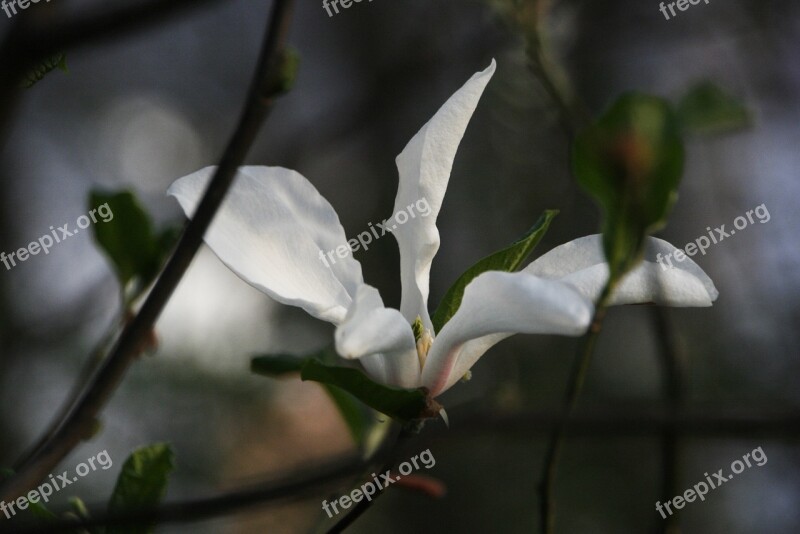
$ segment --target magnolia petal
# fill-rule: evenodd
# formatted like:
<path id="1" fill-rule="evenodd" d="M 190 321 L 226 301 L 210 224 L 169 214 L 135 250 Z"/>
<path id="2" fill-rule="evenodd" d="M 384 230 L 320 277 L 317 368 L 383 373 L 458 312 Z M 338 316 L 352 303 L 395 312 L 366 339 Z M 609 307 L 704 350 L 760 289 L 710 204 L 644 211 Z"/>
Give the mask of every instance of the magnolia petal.
<path id="1" fill-rule="evenodd" d="M 480 275 L 467 286 L 460 308 L 445 326 L 434 341 L 422 373 L 422 384 L 428 387 L 432 396 L 438 395 L 450 387 L 462 377 L 492 345 L 516 333 L 539 334 L 553 334 L 575 336 L 583 334 L 590 323 L 593 312 L 593 304 L 566 283 L 540 278 L 523 272 L 511 273 L 491 271 Z"/>
<path id="2" fill-rule="evenodd" d="M 718 296 L 718 292 L 709 276 L 687 256 L 681 263 L 674 259 L 674 254 L 678 249 L 666 241 L 650 237 L 647 241 L 643 262 L 623 278 L 612 297 L 611 305 L 643 303 L 651 302 L 667 306 L 694 307 L 710 306 Z M 537 276 L 564 281 L 574 286 L 585 296 L 596 302 L 609 276 L 608 269 L 602 248 L 602 235 L 590 235 L 572 241 L 555 248 L 542 256 L 526 267 L 523 271 Z M 669 262 L 663 259 L 670 256 Z"/>
<path id="3" fill-rule="evenodd" d="M 375 379 L 386 384 L 409 388 L 418 386 L 420 370 L 415 341 L 411 326 L 398 310 L 385 308 L 376 288 L 364 284 L 359 288 L 354 302 L 345 319 L 337 328 L 335 334 L 336 350 L 343 357 L 349 359 L 360 359 L 368 373 Z"/>
<path id="4" fill-rule="evenodd" d="M 445 103 L 411 140 L 396 159 L 399 175 L 399 185 L 393 215 L 390 225 L 400 248 L 402 290 L 401 311 L 408 321 L 413 322 L 419 315 L 427 329 L 433 330 L 427 308 L 431 262 L 439 248 L 440 242 L 436 221 L 448 183 L 457 150 L 471 117 L 486 86 L 495 71 L 496 64 L 493 59 L 491 65 L 483 71 L 476 74 Z M 407 220 L 400 220 L 404 215 Z"/>
<path id="5" fill-rule="evenodd" d="M 335 263 L 321 259 L 323 253 L 347 243 L 344 231 L 334 210 L 307 179 L 295 171 L 278 167 L 241 167 L 229 192 L 205 236 L 206 243 L 225 264 L 245 281 L 281 303 L 300 307 L 313 316 L 337 324 L 344 318 L 357 289 L 363 282 L 360 263 L 349 255 L 342 259 L 334 255 Z M 188 217 L 192 217 L 215 168 L 209 167 L 174 181 L 167 193 L 176 198 Z"/>

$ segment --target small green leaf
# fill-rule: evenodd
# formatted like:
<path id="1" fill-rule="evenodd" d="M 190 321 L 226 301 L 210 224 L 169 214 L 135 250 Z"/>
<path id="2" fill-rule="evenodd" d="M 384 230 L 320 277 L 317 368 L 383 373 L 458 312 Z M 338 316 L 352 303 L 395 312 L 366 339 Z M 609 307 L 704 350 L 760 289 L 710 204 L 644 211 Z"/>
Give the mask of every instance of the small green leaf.
<path id="1" fill-rule="evenodd" d="M 156 235 L 150 216 L 140 205 L 133 193 L 127 191 L 112 193 L 92 191 L 89 202 L 90 209 L 97 210 L 97 222 L 92 226 L 95 239 L 111 261 L 125 295 L 126 303 L 130 303 L 154 280 L 179 236 L 179 230 L 172 228 L 166 228 Z"/>
<path id="2" fill-rule="evenodd" d="M 68 501 L 72 510 L 76 516 L 82 519 L 89 519 L 91 516 L 87 507 L 83 500 L 78 497 L 71 497 Z"/>
<path id="3" fill-rule="evenodd" d="M 689 91 L 680 101 L 677 108 L 678 117 L 685 130 L 701 134 L 714 134 L 746 128 L 751 122 L 750 114 L 743 103 L 713 83 L 709 82 L 702 82 L 692 87 Z"/>
<path id="4" fill-rule="evenodd" d="M 62 53 L 57 53 L 44 61 L 39 65 L 29 71 L 25 76 L 21 84 L 22 88 L 30 88 L 46 76 L 46 75 L 53 70 L 58 69 L 68 73 L 68 69 L 66 65 L 66 56 Z"/>
<path id="5" fill-rule="evenodd" d="M 284 50 L 280 58 L 280 65 L 277 71 L 277 75 L 268 91 L 269 96 L 276 96 L 289 92 L 293 86 L 298 73 L 301 59 L 300 53 L 295 48 L 287 47 Z"/>
<path id="6" fill-rule="evenodd" d="M 683 145 L 678 122 L 670 105 L 664 99 L 637 93 L 630 93 L 620 97 L 606 113 L 575 140 L 572 157 L 573 170 L 581 186 L 596 199 L 604 210 L 603 233 L 603 247 L 611 272 L 611 285 L 641 260 L 647 235 L 661 228 L 666 222 L 666 218 L 677 197 L 677 189 L 683 172 Z"/>
<path id="7" fill-rule="evenodd" d="M 336 386 L 348 392 L 365 404 L 378 411 L 401 421 L 409 421 L 430 415 L 431 409 L 426 393 L 421 389 L 410 390 L 387 386 L 374 382 L 358 369 L 325 365 L 311 358 L 304 365 L 301 372 L 301 379 L 305 381 L 314 381 L 329 385 Z"/>
<path id="8" fill-rule="evenodd" d="M 518 269 L 537 245 L 545 234 L 553 218 L 558 214 L 558 210 L 546 210 L 529 231 L 519 239 L 509 246 L 482 259 L 462 274 L 448 291 L 442 300 L 432 318 L 432 322 L 435 332 L 440 332 L 442 328 L 455 314 L 460 306 L 465 289 L 470 282 L 479 275 L 488 271 L 499 271 L 512 272 Z"/>
<path id="9" fill-rule="evenodd" d="M 54 522 L 58 520 L 58 516 L 49 510 L 45 505 L 40 502 L 35 503 L 28 501 L 28 509 L 30 514 L 37 519 L 41 521 L 46 523 L 50 523 Z"/>
<path id="10" fill-rule="evenodd" d="M 168 483 L 168 476 L 174 469 L 174 454 L 170 446 L 166 444 L 155 444 L 135 450 L 126 461 L 119 476 L 109 504 L 109 512 L 114 513 L 149 508 L 158 504 L 165 495 Z M 152 524 L 132 527 L 115 527 L 106 529 L 106 534 L 151 534 L 154 530 Z"/>

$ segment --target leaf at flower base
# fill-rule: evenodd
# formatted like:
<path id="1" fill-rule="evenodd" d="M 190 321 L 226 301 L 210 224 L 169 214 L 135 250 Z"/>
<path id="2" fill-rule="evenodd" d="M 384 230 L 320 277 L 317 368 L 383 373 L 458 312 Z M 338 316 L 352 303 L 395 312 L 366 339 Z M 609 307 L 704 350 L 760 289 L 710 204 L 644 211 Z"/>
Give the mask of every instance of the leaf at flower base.
<path id="1" fill-rule="evenodd" d="M 691 88 L 688 92 L 680 101 L 677 107 L 677 114 L 684 129 L 690 132 L 702 134 L 716 134 L 741 129 L 750 125 L 751 121 L 750 113 L 744 104 L 715 84 L 710 82 L 701 82 Z"/>
<path id="2" fill-rule="evenodd" d="M 109 512 L 113 513 L 150 508 L 158 504 L 164 496 L 167 488 L 169 475 L 174 469 L 174 454 L 170 446 L 166 444 L 155 444 L 135 450 L 126 461 L 119 476 L 109 504 Z M 151 525 L 141 525 L 128 527 L 111 527 L 106 530 L 106 534 L 151 534 L 155 528 Z"/>
<path id="3" fill-rule="evenodd" d="M 333 348 L 328 347 L 309 356 L 303 357 L 284 355 L 269 355 L 254 357 L 251 363 L 251 370 L 257 374 L 278 378 L 293 374 L 300 373 L 301 380 L 318 382 L 323 385 L 341 414 L 357 444 L 361 446 L 374 425 L 375 419 L 358 401 L 369 407 L 390 417 L 403 421 L 408 421 L 437 413 L 424 391 L 420 389 L 409 390 L 388 386 L 375 382 L 358 369 L 334 365 L 338 358 Z"/>
<path id="4" fill-rule="evenodd" d="M 257 374 L 277 378 L 296 373 L 300 373 L 305 363 L 310 360 L 313 359 L 323 363 L 333 363 L 337 361 L 338 357 L 333 347 L 329 346 L 306 356 L 300 356 L 280 354 L 272 354 L 254 357 L 251 362 L 251 371 Z"/>
<path id="5" fill-rule="evenodd" d="M 290 374 L 295 374 L 300 372 L 308 358 L 286 355 L 267 355 L 255 357 L 251 360 L 251 370 L 253 373 L 278 378 Z"/>
<path id="6" fill-rule="evenodd" d="M 345 367 L 329 366 L 312 359 L 307 361 L 304 365 L 301 372 L 301 379 L 305 381 L 314 381 L 338 387 L 346 391 L 368 406 L 392 418 L 405 422 L 429 416 L 438 412 L 429 403 L 426 393 L 421 389 L 410 390 L 387 386 L 373 381 L 358 369 Z"/>
<path id="7" fill-rule="evenodd" d="M 630 93 L 620 97 L 602 117 L 576 138 L 572 155 L 573 170 L 581 186 L 596 199 L 604 211 L 603 232 L 603 248 L 610 267 L 612 281 L 618 280 L 641 260 L 646 236 L 664 226 L 668 214 L 677 197 L 677 190 L 683 171 L 683 144 L 679 123 L 669 103 L 658 97 L 637 93 Z"/>
<path id="8" fill-rule="evenodd" d="M 444 296 L 432 318 L 432 322 L 435 332 L 440 332 L 443 327 L 457 311 L 460 306 L 465 289 L 470 282 L 479 275 L 487 271 L 498 271 L 513 272 L 517 270 L 535 248 L 546 232 L 553 218 L 558 214 L 558 210 L 546 210 L 540 217 L 535 224 L 526 234 L 509 246 L 482 259 L 462 274 Z"/>

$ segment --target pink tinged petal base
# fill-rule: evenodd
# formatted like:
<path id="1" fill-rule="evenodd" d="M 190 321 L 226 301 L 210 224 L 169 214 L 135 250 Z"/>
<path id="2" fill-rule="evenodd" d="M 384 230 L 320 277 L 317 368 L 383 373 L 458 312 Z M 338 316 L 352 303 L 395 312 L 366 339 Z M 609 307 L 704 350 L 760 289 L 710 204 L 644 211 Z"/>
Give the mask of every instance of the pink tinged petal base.
<path id="1" fill-rule="evenodd" d="M 412 210 L 416 215 L 401 224 L 393 218 L 391 224 L 398 226 L 393 232 L 400 248 L 402 290 L 401 311 L 408 321 L 413 322 L 419 315 L 425 327 L 432 331 L 432 327 L 427 308 L 431 262 L 439 248 L 440 242 L 436 221 L 447 187 L 455 156 L 468 124 L 484 90 L 495 71 L 496 65 L 494 59 L 488 68 L 476 74 L 445 103 L 411 140 L 396 159 L 399 175 L 399 184 L 394 211 L 394 215 Z"/>
<path id="2" fill-rule="evenodd" d="M 278 167 L 241 167 L 229 193 L 205 236 L 205 241 L 220 259 L 242 279 L 279 302 L 300 307 L 315 317 L 337 324 L 343 320 L 357 289 L 363 282 L 360 264 L 350 256 L 327 266 L 319 257 L 320 251 L 329 251 L 347 242 L 344 231 L 334 210 L 306 178 L 294 171 Z M 167 193 L 176 198 L 188 217 L 192 216 L 215 168 L 209 167 L 174 181 Z"/>
<path id="3" fill-rule="evenodd" d="M 669 255 L 673 258 L 677 249 L 666 241 L 656 238 L 648 238 L 643 262 L 624 277 L 614 293 L 611 305 L 650 303 L 680 307 L 698 307 L 711 306 L 718 296 L 718 292 L 709 276 L 688 257 L 681 262 L 672 259 L 672 267 L 662 259 Z M 560 280 L 572 285 L 593 302 L 598 298 L 608 278 L 608 269 L 602 249 L 602 236 L 590 235 L 572 241 L 555 248 L 542 256 L 526 267 L 523 271 L 541 277 Z"/>
<path id="4" fill-rule="evenodd" d="M 337 328 L 335 334 L 336 350 L 343 357 L 349 359 L 359 359 L 367 372 L 372 378 L 382 383 L 407 388 L 419 387 L 420 370 L 415 341 L 411 326 L 398 310 L 385 308 L 377 289 L 365 284 L 359 288 L 356 298 L 345 319 Z"/>
<path id="5" fill-rule="evenodd" d="M 422 384 L 428 388 L 432 396 L 439 395 L 458 381 L 491 346 L 515 333 L 538 334 L 550 334 L 578 336 L 584 333 L 590 323 L 593 312 L 593 304 L 570 286 L 560 282 L 539 278 L 522 272 L 510 273 L 492 271 L 479 275 L 467 287 L 459 310 L 444 327 L 434 342 L 422 373 Z"/>

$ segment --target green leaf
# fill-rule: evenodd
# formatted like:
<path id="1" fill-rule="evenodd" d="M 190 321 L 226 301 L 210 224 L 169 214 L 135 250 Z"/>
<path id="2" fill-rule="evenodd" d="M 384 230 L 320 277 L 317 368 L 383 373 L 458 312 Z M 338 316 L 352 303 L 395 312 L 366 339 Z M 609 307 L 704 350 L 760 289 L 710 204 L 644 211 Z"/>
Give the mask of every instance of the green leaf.
<path id="1" fill-rule="evenodd" d="M 50 72 L 58 68 L 64 72 L 68 72 L 68 69 L 66 65 L 66 56 L 62 53 L 57 53 L 44 61 L 39 65 L 29 71 L 25 76 L 21 84 L 22 88 L 30 88 L 46 76 Z"/>
<path id="2" fill-rule="evenodd" d="M 554 217 L 558 214 L 558 210 L 546 210 L 529 231 L 511 245 L 482 259 L 462 274 L 448 291 L 442 300 L 432 318 L 432 322 L 435 332 L 440 332 L 442 328 L 455 314 L 460 306 L 465 289 L 470 282 L 479 275 L 488 271 L 499 271 L 512 272 L 518 269 L 537 245 L 544 235 Z"/>
<path id="3" fill-rule="evenodd" d="M 328 366 L 310 358 L 303 366 L 301 373 L 301 379 L 305 381 L 314 381 L 329 385 L 336 386 L 348 392 L 365 404 L 386 415 L 405 422 L 431 415 L 436 412 L 429 403 L 426 393 L 421 389 L 410 390 L 387 386 L 374 382 L 358 369 L 345 367 Z"/>
<path id="4" fill-rule="evenodd" d="M 572 156 L 573 170 L 581 186 L 596 199 L 604 211 L 603 232 L 603 248 L 611 270 L 610 286 L 641 260 L 647 235 L 661 228 L 666 222 L 666 218 L 677 197 L 677 190 L 683 171 L 683 144 L 679 124 L 671 106 L 663 99 L 638 93 L 630 93 L 620 97 L 606 113 L 575 140 Z"/>
<path id="5" fill-rule="evenodd" d="M 302 357 L 286 355 L 266 355 L 253 358 L 251 368 L 254 373 L 277 378 L 291 374 L 300 373 L 301 380 L 321 382 L 339 410 L 357 444 L 362 445 L 366 436 L 370 431 L 374 418 L 357 400 L 369 407 L 401 421 L 407 421 L 433 415 L 438 412 L 437 405 L 428 399 L 425 391 L 421 389 L 410 390 L 383 385 L 375 382 L 358 369 L 339 366 L 335 364 L 339 359 L 332 347 L 328 347 L 310 356 Z"/>
<path id="6" fill-rule="evenodd" d="M 280 59 L 280 64 L 276 76 L 268 90 L 269 96 L 276 96 L 289 92 L 293 86 L 298 73 L 301 59 L 300 53 L 294 48 L 288 47 L 284 49 Z"/>
<path id="7" fill-rule="evenodd" d="M 85 503 L 78 497 L 72 497 L 68 500 L 71 510 L 63 515 L 66 518 L 73 518 L 77 520 L 91 520 L 91 515 Z M 90 528 L 82 528 L 74 530 L 74 534 L 105 534 L 103 527 L 94 527 Z"/>
<path id="8" fill-rule="evenodd" d="M 158 504 L 165 495 L 168 483 L 168 476 L 174 469 L 174 454 L 170 446 L 166 444 L 155 444 L 135 450 L 126 461 L 119 476 L 109 504 L 109 512 L 114 513 L 149 508 Z M 106 534 L 150 534 L 155 530 L 151 524 L 132 527 L 115 527 L 107 529 Z"/>
<path id="9" fill-rule="evenodd" d="M 135 278 L 140 277 L 149 280 L 157 269 L 154 260 L 156 256 L 156 243 L 150 217 L 140 205 L 132 193 L 128 191 L 108 194 L 93 191 L 90 198 L 90 208 L 113 212 L 113 217 L 105 223 L 101 220 L 93 226 L 95 237 L 98 243 L 107 254 L 114 265 L 121 283 L 124 287 Z"/>
<path id="10" fill-rule="evenodd" d="M 89 519 L 91 516 L 87 507 L 83 500 L 78 497 L 71 497 L 68 501 L 72 510 L 75 515 L 81 519 Z"/>
<path id="11" fill-rule="evenodd" d="M 743 103 L 712 82 L 701 82 L 690 89 L 680 101 L 677 108 L 678 117 L 685 130 L 695 133 L 706 134 L 715 134 L 744 128 L 750 125 L 751 121 L 750 113 Z"/>
<path id="12" fill-rule="evenodd" d="M 45 505 L 40 502 L 35 503 L 28 501 L 28 510 L 30 515 L 43 522 L 50 523 L 54 522 L 58 520 L 58 516 L 49 510 Z"/>
<path id="13" fill-rule="evenodd" d="M 91 210 L 97 210 L 97 221 L 92 227 L 95 239 L 110 260 L 125 294 L 126 303 L 130 303 L 154 280 L 176 241 L 179 231 L 169 227 L 156 235 L 150 216 L 139 204 L 133 193 L 127 191 L 112 193 L 93 191 L 90 196 L 89 203 Z"/>

